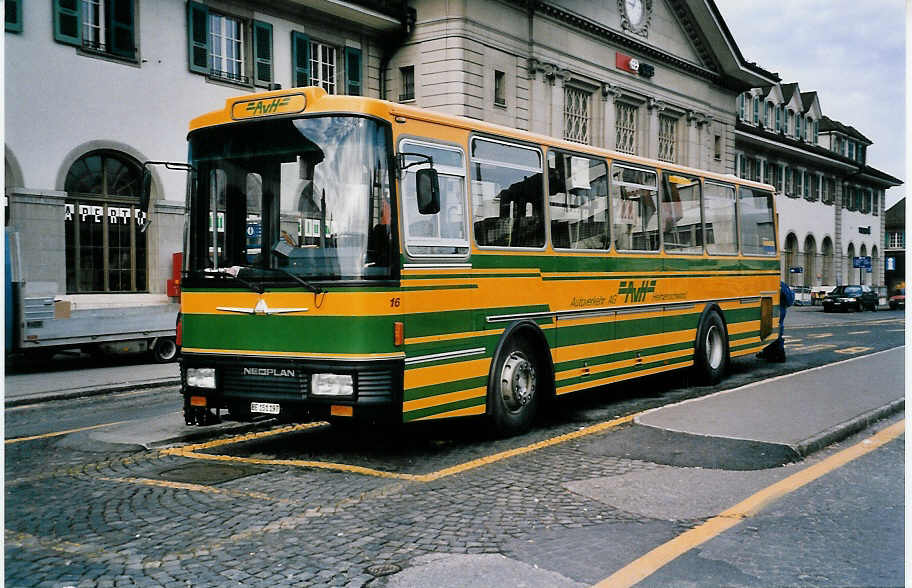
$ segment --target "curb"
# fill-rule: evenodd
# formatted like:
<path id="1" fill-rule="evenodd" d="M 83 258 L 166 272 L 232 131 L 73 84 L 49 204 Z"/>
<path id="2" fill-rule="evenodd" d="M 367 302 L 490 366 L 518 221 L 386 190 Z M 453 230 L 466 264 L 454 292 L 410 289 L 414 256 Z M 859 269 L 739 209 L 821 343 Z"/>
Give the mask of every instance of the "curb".
<path id="1" fill-rule="evenodd" d="M 801 457 L 805 457 L 830 445 L 863 430 L 876 422 L 894 414 L 904 409 L 904 398 L 900 398 L 884 406 L 867 412 L 845 421 L 794 445 L 792 447 Z"/>
<path id="2" fill-rule="evenodd" d="M 95 387 L 74 389 L 63 391 L 42 392 L 11 399 L 5 400 L 5 408 L 9 408 L 60 400 L 67 400 L 142 389 L 179 386 L 181 382 L 179 378 L 164 378 L 156 380 L 148 380 L 140 382 L 106 385 Z"/>

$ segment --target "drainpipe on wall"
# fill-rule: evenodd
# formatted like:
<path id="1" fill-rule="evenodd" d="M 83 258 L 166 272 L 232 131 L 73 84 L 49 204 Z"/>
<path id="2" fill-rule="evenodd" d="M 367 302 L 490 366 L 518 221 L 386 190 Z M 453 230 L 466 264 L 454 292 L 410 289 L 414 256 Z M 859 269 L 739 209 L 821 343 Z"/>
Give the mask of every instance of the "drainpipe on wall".
<path id="1" fill-rule="evenodd" d="M 379 43 L 381 50 L 381 54 L 379 66 L 379 89 L 380 99 L 387 100 L 386 96 L 387 90 L 386 85 L 387 69 L 390 61 L 395 53 L 402 45 L 406 38 L 410 36 L 414 30 L 417 16 L 414 8 L 406 7 L 403 1 L 403 7 L 402 14 L 400 18 L 401 24 L 400 30 L 385 36 L 380 39 Z"/>

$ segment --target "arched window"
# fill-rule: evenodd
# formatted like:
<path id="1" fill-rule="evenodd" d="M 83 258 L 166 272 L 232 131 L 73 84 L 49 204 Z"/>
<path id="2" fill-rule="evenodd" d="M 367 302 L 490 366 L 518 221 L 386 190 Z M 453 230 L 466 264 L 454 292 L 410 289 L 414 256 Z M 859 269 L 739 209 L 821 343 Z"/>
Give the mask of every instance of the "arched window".
<path id="1" fill-rule="evenodd" d="M 115 292 L 136 292 L 147 291 L 146 235 L 142 230 L 147 216 L 138 209 L 142 175 L 140 164 L 125 154 L 114 151 L 101 150 L 88 153 L 73 163 L 67 174 L 64 187 L 67 193 L 65 226 L 66 230 L 67 293 Z"/>

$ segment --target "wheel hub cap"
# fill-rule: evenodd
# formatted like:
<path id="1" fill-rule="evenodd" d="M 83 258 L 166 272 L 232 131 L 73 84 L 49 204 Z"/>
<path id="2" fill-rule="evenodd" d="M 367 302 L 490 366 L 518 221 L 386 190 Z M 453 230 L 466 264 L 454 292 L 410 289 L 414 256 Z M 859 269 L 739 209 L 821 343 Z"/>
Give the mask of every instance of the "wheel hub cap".
<path id="1" fill-rule="evenodd" d="M 501 393 L 505 404 L 509 410 L 515 411 L 526 405 L 534 396 L 536 385 L 536 375 L 531 363 L 520 351 L 514 351 L 504 362 L 501 375 Z"/>

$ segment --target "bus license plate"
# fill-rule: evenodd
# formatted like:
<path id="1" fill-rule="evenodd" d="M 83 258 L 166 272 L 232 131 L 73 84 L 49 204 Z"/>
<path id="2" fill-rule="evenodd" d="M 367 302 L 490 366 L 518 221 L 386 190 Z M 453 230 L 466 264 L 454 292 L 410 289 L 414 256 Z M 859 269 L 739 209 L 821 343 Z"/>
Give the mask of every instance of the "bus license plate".
<path id="1" fill-rule="evenodd" d="M 251 402 L 250 411 L 254 413 L 274 414 L 276 415 L 280 413 L 280 405 L 273 403 L 267 403 Z"/>

